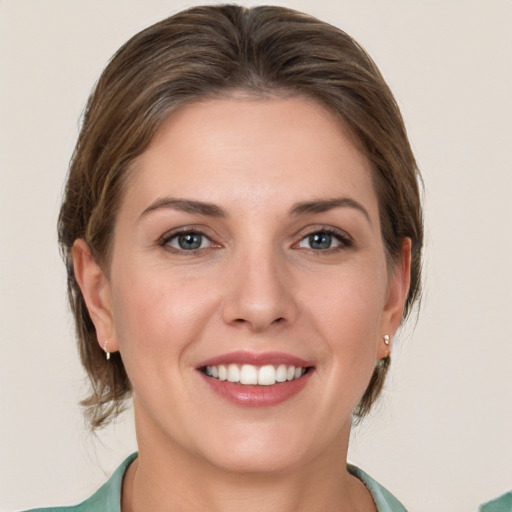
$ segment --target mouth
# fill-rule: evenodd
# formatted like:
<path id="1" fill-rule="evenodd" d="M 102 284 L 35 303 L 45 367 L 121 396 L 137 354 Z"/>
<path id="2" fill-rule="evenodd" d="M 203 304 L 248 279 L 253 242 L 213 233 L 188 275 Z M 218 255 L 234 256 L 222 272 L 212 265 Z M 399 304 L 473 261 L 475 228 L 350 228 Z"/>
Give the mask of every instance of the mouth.
<path id="1" fill-rule="evenodd" d="M 220 381 L 225 381 L 233 383 L 237 383 L 247 386 L 270 386 L 296 380 L 301 378 L 313 367 L 306 367 L 282 364 L 278 365 L 268 365 L 258 366 L 250 364 L 240 364 L 229 364 L 209 365 L 201 367 L 200 370 L 207 376 Z"/>
<path id="2" fill-rule="evenodd" d="M 210 389 L 219 396 L 238 406 L 251 407 L 267 407 L 277 405 L 290 399 L 301 392 L 306 387 L 316 367 L 304 359 L 278 352 L 258 354 L 241 351 L 222 355 L 203 362 L 196 368 Z"/>

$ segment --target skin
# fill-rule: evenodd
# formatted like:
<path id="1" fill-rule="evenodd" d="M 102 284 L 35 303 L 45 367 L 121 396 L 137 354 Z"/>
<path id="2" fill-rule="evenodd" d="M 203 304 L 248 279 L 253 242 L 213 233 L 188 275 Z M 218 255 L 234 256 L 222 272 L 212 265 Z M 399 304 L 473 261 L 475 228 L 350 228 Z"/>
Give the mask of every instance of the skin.
<path id="1" fill-rule="evenodd" d="M 377 201 L 369 164 L 342 123 L 316 102 L 303 97 L 256 100 L 240 96 L 188 104 L 171 115 L 134 166 L 116 222 L 110 267 L 106 273 L 94 262 L 86 242 L 79 240 L 74 245 L 75 271 L 97 331 L 100 347 L 107 338 L 110 352 L 120 350 L 133 387 L 139 457 L 126 474 L 123 490 L 123 510 L 243 511 L 376 510 L 368 490 L 344 468 L 351 424 L 351 412 L 365 391 L 377 360 L 389 354 L 382 335 L 393 335 L 399 324 L 409 283 L 410 243 L 404 240 L 403 252 L 396 265 L 389 265 L 382 242 Z M 305 387 L 298 394 L 276 406 L 253 408 L 236 405 L 213 393 L 196 367 L 201 361 L 237 350 L 259 353 L 276 350 L 311 361 L 315 367 Z M 221 216 L 189 212 L 157 202 L 163 198 L 178 198 L 213 204 L 225 213 Z M 190 252 L 181 248 L 175 231 L 181 229 L 204 233 L 199 250 Z M 298 203 L 322 201 L 345 197 L 345 203 L 322 212 L 306 211 L 291 213 Z M 335 232 L 327 249 L 312 245 L 311 233 Z"/>

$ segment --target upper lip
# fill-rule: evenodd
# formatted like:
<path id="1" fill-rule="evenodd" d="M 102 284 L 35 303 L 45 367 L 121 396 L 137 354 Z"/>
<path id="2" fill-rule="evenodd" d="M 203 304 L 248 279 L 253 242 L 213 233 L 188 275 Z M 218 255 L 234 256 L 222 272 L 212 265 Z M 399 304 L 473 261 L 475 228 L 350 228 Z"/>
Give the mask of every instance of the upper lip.
<path id="1" fill-rule="evenodd" d="M 207 366 L 216 366 L 222 364 L 240 364 L 238 365 L 248 364 L 256 366 L 273 365 L 278 365 L 283 364 L 291 366 L 307 368 L 313 366 L 312 363 L 301 358 L 293 355 L 281 352 L 270 352 L 258 353 L 243 351 L 235 351 L 210 358 L 197 365 L 198 369 Z"/>

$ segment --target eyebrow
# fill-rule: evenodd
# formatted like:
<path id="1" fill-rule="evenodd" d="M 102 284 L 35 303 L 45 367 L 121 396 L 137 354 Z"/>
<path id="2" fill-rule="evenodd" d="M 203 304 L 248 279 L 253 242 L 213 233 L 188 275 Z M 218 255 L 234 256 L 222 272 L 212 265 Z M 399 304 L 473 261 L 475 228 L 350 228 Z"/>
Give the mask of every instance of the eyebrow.
<path id="1" fill-rule="evenodd" d="M 171 209 L 188 213 L 216 217 L 226 217 L 226 212 L 218 206 L 212 203 L 178 198 L 165 197 L 158 199 L 149 205 L 142 213 L 139 217 L 143 217 L 156 210 L 163 209 Z"/>
<path id="2" fill-rule="evenodd" d="M 202 215 L 219 218 L 227 217 L 225 210 L 215 204 L 211 203 L 187 199 L 164 197 L 158 199 L 149 205 L 140 215 L 141 218 L 154 211 L 162 209 L 171 209 L 188 213 Z M 297 216 L 310 213 L 322 213 L 337 208 L 352 208 L 362 213 L 371 225 L 372 223 L 368 212 L 360 203 L 353 199 L 348 197 L 340 197 L 336 198 L 324 199 L 296 203 L 289 211 L 289 215 L 293 216 Z"/>
<path id="3" fill-rule="evenodd" d="M 290 214 L 294 216 L 311 213 L 322 213 L 337 208 L 346 207 L 354 209 L 362 213 L 371 225 L 372 223 L 369 213 L 362 204 L 351 198 L 347 197 L 334 198 L 297 203 L 290 209 Z"/>

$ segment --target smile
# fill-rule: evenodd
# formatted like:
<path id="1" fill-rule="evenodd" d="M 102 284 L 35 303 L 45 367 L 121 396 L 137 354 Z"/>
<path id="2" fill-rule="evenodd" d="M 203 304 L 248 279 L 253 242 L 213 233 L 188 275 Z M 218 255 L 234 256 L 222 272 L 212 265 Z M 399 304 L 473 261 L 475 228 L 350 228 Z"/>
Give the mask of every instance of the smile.
<path id="1" fill-rule="evenodd" d="M 206 385 L 216 395 L 237 406 L 262 408 L 274 406 L 292 399 L 307 386 L 316 370 L 314 362 L 289 354 L 281 352 L 274 352 L 256 353 L 248 351 L 237 351 L 216 356 L 203 361 L 197 365 L 196 369 Z"/>
<path id="2" fill-rule="evenodd" d="M 250 385 L 269 386 L 299 379 L 306 373 L 307 368 L 299 366 L 281 364 L 276 366 L 272 365 L 257 366 L 250 364 L 245 364 L 241 365 L 235 364 L 221 364 L 217 365 L 209 365 L 202 368 L 203 373 L 212 378 L 233 383 L 238 383 L 244 385 Z"/>

